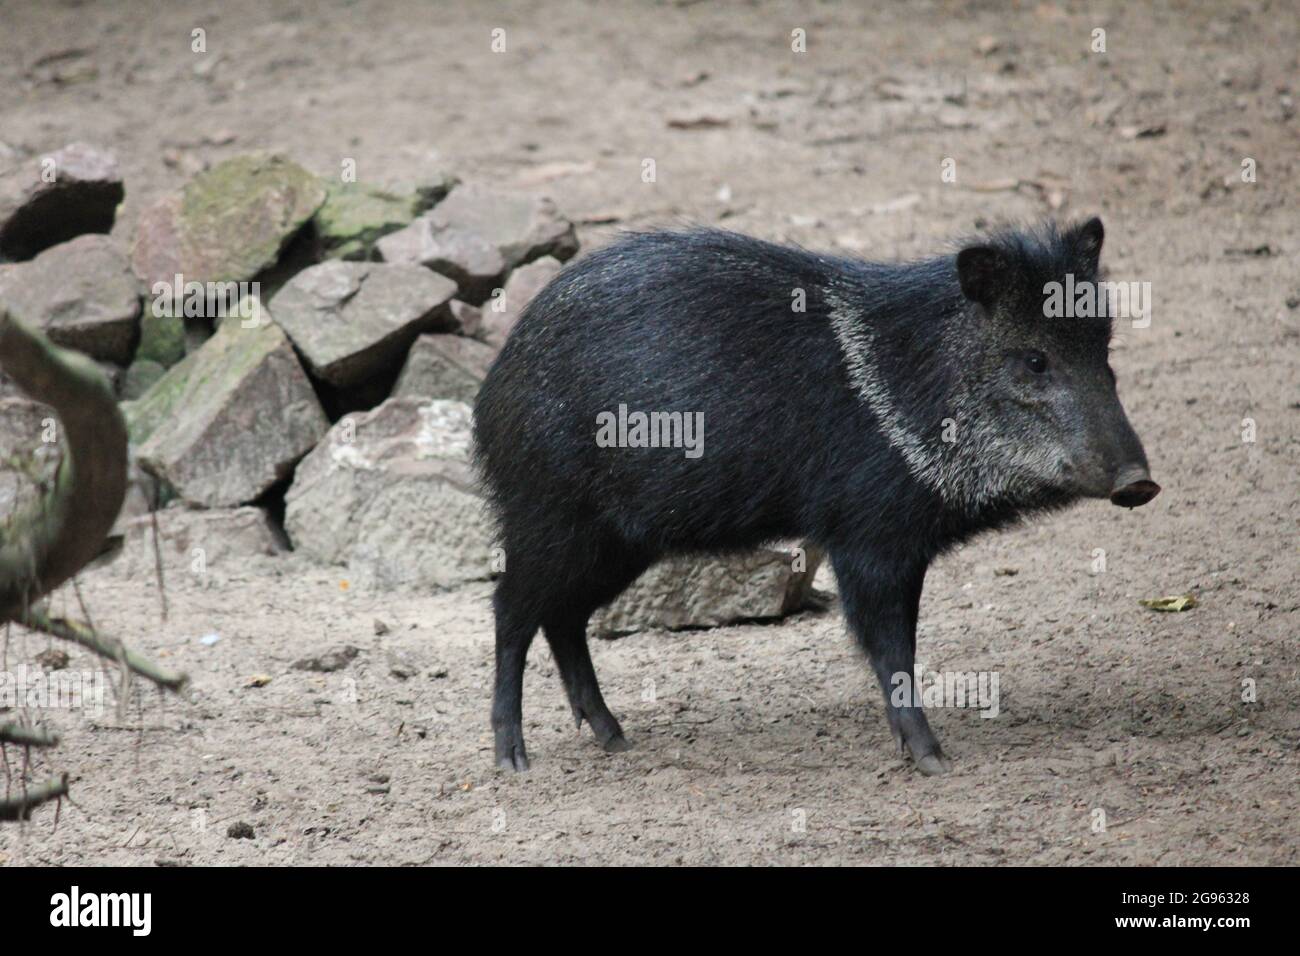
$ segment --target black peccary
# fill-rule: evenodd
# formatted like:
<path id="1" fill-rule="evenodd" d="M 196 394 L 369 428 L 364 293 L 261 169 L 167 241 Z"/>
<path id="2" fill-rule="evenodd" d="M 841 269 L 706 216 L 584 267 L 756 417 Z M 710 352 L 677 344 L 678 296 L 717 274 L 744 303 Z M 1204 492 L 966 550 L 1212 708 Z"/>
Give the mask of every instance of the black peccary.
<path id="1" fill-rule="evenodd" d="M 528 306 L 483 383 L 474 415 L 479 468 L 499 521 L 506 562 L 495 593 L 496 678 L 492 717 L 498 766 L 527 769 L 521 717 L 524 658 L 539 625 L 546 634 L 579 726 L 585 717 L 607 751 L 627 748 L 622 729 L 602 699 L 588 650 L 585 627 L 590 616 L 665 554 L 740 549 L 783 538 L 805 538 L 829 552 L 848 624 L 875 667 L 893 736 L 926 774 L 950 767 L 920 707 L 890 704 L 891 676 L 913 673 L 918 608 L 927 565 L 939 554 L 978 533 L 1090 496 L 1133 507 L 1156 496 L 1144 452 L 1121 407 L 1108 359 L 1111 318 L 1045 318 L 1045 284 L 1073 274 L 1074 288 L 1098 280 L 1103 224 L 1094 219 L 1072 228 L 1004 232 L 945 256 L 908 264 L 880 264 L 813 253 L 712 230 L 630 235 L 564 269 Z M 664 447 L 600 447 L 599 418 L 620 408 L 704 415 L 702 455 Z"/>

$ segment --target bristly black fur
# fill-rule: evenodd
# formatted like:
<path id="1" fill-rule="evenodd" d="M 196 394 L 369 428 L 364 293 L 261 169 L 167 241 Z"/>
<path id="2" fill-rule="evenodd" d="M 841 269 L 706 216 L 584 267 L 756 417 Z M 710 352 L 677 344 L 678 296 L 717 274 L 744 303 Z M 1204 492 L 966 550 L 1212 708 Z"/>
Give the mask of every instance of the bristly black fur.
<path id="1" fill-rule="evenodd" d="M 497 588 L 498 679 L 494 718 L 500 763 L 526 766 L 517 704 L 523 657 L 537 627 L 545 628 L 578 719 L 587 718 L 607 747 L 623 737 L 600 697 L 586 650 L 585 625 L 592 611 L 611 600 L 652 563 L 669 554 L 748 548 L 779 539 L 808 539 L 830 552 L 847 616 L 881 677 L 911 666 L 916 610 L 925 569 L 937 554 L 981 530 L 1002 526 L 1024 513 L 1060 507 L 1076 496 L 1047 486 L 1028 496 L 993 492 L 977 507 L 958 507 L 905 460 L 899 435 L 931 434 L 960 394 L 971 404 L 984 401 L 966 380 L 1002 357 L 985 342 L 998 322 L 1014 344 L 1019 324 L 1041 314 L 1043 284 L 1073 272 L 1079 280 L 1097 279 L 1097 254 L 1084 232 L 1047 226 L 981 238 L 1004 264 L 996 308 L 985 309 L 966 298 L 953 254 L 904 264 L 875 263 L 784 247 L 716 229 L 630 234 L 570 265 L 530 303 L 483 383 L 475 409 L 477 459 L 505 549 L 506 568 Z M 673 449 L 597 447 L 597 415 L 619 408 L 704 414 L 704 454 L 694 460 Z M 891 728 L 917 759 L 941 755 L 918 710 L 890 710 Z M 870 342 L 873 380 L 855 380 L 846 366 L 845 322 Z M 1062 348 L 1087 350 L 1110 335 L 1108 323 L 1033 331 L 1062 338 Z M 862 396 L 876 381 L 898 420 L 888 423 Z"/>

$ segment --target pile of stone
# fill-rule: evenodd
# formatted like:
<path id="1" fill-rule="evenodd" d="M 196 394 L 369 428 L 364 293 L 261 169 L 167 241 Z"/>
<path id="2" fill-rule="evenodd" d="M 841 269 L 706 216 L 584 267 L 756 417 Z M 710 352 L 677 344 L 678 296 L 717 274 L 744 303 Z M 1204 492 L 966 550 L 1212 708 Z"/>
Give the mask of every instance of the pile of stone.
<path id="1" fill-rule="evenodd" d="M 111 154 L 77 143 L 0 172 L 0 303 L 58 343 L 94 358 L 117 388 L 132 440 L 132 486 L 116 535 L 123 546 L 116 565 L 130 574 L 152 566 L 155 522 L 165 569 L 206 571 L 291 548 L 318 562 L 346 567 L 351 579 L 378 587 L 447 587 L 491 577 L 500 559 L 471 467 L 471 406 L 489 365 L 527 303 L 579 249 L 574 227 L 548 200 L 499 191 L 440 172 L 403 190 L 324 181 L 282 156 L 255 154 L 222 161 L 142 212 L 129 248 L 110 235 L 125 187 Z M 609 633 L 779 616 L 802 606 L 815 571 L 776 551 L 715 561 L 671 562 L 653 570 L 599 620 L 597 630 Z M 57 433 L 45 411 L 0 381 L 0 467 L 57 459 Z"/>

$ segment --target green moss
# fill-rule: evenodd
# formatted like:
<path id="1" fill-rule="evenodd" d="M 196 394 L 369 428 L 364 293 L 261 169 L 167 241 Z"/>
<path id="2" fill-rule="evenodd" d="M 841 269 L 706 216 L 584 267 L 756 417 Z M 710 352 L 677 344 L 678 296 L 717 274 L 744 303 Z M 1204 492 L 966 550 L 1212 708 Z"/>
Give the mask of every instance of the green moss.
<path id="1" fill-rule="evenodd" d="M 375 243 L 384 236 L 408 225 L 421 212 L 422 202 L 417 194 L 399 194 L 359 184 L 330 183 L 325 201 L 314 217 L 315 227 L 325 255 L 329 257 L 356 260 L 370 259 Z"/>
<path id="2" fill-rule="evenodd" d="M 185 333 L 183 321 L 180 317 L 170 316 L 155 316 L 147 308 L 141 319 L 141 338 L 135 357 L 137 361 L 144 360 L 157 363 L 165 368 L 172 366 L 185 357 Z"/>
<path id="3" fill-rule="evenodd" d="M 149 439 L 161 426 L 173 424 L 180 418 L 197 418 L 196 410 L 204 404 L 220 400 L 261 363 L 265 357 L 285 342 L 283 331 L 271 323 L 247 330 L 233 317 L 220 325 L 215 333 L 203 346 L 170 369 L 139 400 L 123 403 L 122 407 L 131 441 L 139 445 Z"/>
<path id="4" fill-rule="evenodd" d="M 251 154 L 232 158 L 196 176 L 183 189 L 180 214 L 180 235 L 187 252 L 182 260 L 190 266 L 186 278 L 201 281 L 246 281 L 274 263 L 286 241 L 311 218 L 326 198 L 324 185 L 305 169 L 278 155 Z M 192 274 L 196 265 L 201 274 Z"/>
<path id="5" fill-rule="evenodd" d="M 165 374 L 166 370 L 160 363 L 147 359 L 137 358 L 126 370 L 121 389 L 121 393 L 124 399 L 131 400 L 142 396 Z"/>

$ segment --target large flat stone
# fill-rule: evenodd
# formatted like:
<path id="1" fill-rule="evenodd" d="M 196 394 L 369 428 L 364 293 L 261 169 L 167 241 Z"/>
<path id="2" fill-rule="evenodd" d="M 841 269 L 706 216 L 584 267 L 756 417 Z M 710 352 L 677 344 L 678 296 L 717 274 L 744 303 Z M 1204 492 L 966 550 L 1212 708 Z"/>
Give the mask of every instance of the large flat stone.
<path id="1" fill-rule="evenodd" d="M 558 213 L 550 199 L 504 192 L 476 184 L 461 184 L 451 190 L 447 197 L 426 215 L 435 230 L 450 230 L 478 235 L 497 248 L 509 270 L 547 254 L 563 262 L 577 253 L 578 243 L 573 224 Z"/>
<path id="2" fill-rule="evenodd" d="M 681 629 L 717 626 L 744 621 L 779 618 L 803 608 L 808 601 L 814 577 L 822 554 L 810 548 L 800 562 L 793 551 L 764 549 L 720 556 L 696 556 L 669 558 L 648 570 L 609 606 L 595 613 L 588 628 L 596 635 L 611 636 L 649 629 Z"/>
<path id="3" fill-rule="evenodd" d="M 17 162 L 0 171 L 0 258 L 26 260 L 51 247 L 87 233 L 108 233 L 114 224 L 116 211 L 124 196 L 123 182 L 113 153 L 82 143 L 73 143 L 51 154 Z"/>
<path id="4" fill-rule="evenodd" d="M 420 336 L 408 354 L 406 363 L 393 388 L 393 396 L 408 396 L 461 401 L 471 405 L 497 351 L 483 343 L 458 335 L 440 334 Z"/>
<path id="5" fill-rule="evenodd" d="M 417 335 L 453 327 L 449 304 L 457 290 L 453 281 L 418 266 L 332 260 L 302 271 L 270 301 L 270 312 L 276 323 L 284 329 L 316 377 L 336 387 L 351 387 L 399 364 Z"/>
<path id="6" fill-rule="evenodd" d="M 369 412 L 348 416 L 336 423 L 327 439 L 300 463 L 286 498 L 285 528 L 295 549 L 323 564 L 344 565 L 359 584 L 377 587 L 445 587 L 489 577 L 492 560 L 492 526 L 478 493 L 470 460 L 471 410 L 465 403 L 395 397 Z"/>
<path id="7" fill-rule="evenodd" d="M 399 193 L 361 184 L 331 182 L 327 187 L 327 197 L 313 219 L 321 257 L 351 260 L 368 260 L 374 258 L 375 245 L 383 237 L 409 225 L 427 204 L 417 193 Z"/>
<path id="8" fill-rule="evenodd" d="M 283 330 L 263 317 L 260 325 L 245 329 L 237 317 L 228 318 L 206 344 L 169 370 L 137 401 L 122 404 L 142 467 L 170 485 L 183 500 L 207 507 L 226 507 L 251 502 L 289 474 L 296 462 L 322 438 L 329 425 L 315 394 Z"/>
<path id="9" fill-rule="evenodd" d="M 126 253 L 108 236 L 89 233 L 45 250 L 30 261 L 17 266 L 7 275 L 0 290 L 0 301 L 21 319 L 44 330 L 52 341 L 102 360 L 123 364 L 131 360 L 141 308 L 139 283 L 132 273 Z"/>
<path id="10" fill-rule="evenodd" d="M 197 175 L 180 192 L 165 196 L 141 214 L 131 258 L 136 272 L 151 291 L 158 282 L 174 284 L 175 275 L 182 275 L 184 282 L 248 282 L 276 263 L 282 249 L 325 202 L 325 184 L 301 167 L 280 156 L 255 154 L 235 157 Z"/>
<path id="11" fill-rule="evenodd" d="M 562 269 L 561 263 L 553 257 L 546 256 L 518 268 L 512 272 L 500 295 L 494 295 L 482 306 L 478 337 L 498 348 L 503 344 L 529 303 Z"/>
<path id="12" fill-rule="evenodd" d="M 383 262 L 424 266 L 455 281 L 461 298 L 470 303 L 480 303 L 502 282 L 509 264 L 496 245 L 477 233 L 464 228 L 436 224 L 429 213 L 414 220 L 410 225 L 379 240 L 375 247 Z"/>
<path id="13" fill-rule="evenodd" d="M 250 559 L 273 556 L 287 552 L 287 544 L 265 510 L 255 507 L 196 509 L 175 503 L 157 512 L 158 550 L 166 581 L 184 575 L 200 582 L 213 575 L 219 578 L 246 570 Z M 112 571 L 130 577 L 152 577 L 155 570 L 154 517 L 146 514 L 123 521 L 115 532 L 122 540 L 122 547 L 111 562 Z"/>

